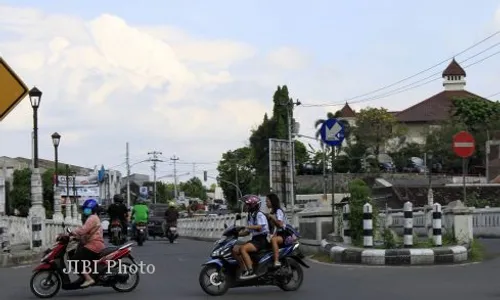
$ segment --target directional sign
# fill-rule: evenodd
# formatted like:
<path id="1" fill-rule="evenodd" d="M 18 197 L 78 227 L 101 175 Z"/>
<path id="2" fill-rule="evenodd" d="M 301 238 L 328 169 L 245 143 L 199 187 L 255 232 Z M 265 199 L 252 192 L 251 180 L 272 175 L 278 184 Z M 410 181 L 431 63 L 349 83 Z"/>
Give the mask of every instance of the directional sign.
<path id="1" fill-rule="evenodd" d="M 320 130 L 321 136 L 322 141 L 326 144 L 332 146 L 337 146 L 341 145 L 345 137 L 345 133 L 343 125 L 339 123 L 337 119 L 327 119 L 322 125 Z"/>
<path id="2" fill-rule="evenodd" d="M 0 56 L 0 122 L 4 119 L 28 93 L 28 89 L 26 85 L 17 75 L 7 64 Z"/>
<path id="3" fill-rule="evenodd" d="M 453 149 L 456 155 L 463 158 L 467 158 L 473 155 L 473 154 L 475 150 L 475 140 L 473 136 L 469 133 L 465 131 L 461 131 L 459 132 L 453 136 Z"/>

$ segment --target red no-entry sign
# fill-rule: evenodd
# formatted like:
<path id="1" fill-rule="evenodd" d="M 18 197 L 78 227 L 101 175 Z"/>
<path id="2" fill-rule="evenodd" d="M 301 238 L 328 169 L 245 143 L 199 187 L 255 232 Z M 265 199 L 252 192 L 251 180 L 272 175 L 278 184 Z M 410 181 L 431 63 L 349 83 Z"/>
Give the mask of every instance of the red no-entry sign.
<path id="1" fill-rule="evenodd" d="M 475 150 L 475 140 L 473 136 L 469 133 L 465 131 L 461 131 L 459 132 L 453 136 L 453 149 L 456 155 L 463 158 L 466 158 L 471 157 Z"/>

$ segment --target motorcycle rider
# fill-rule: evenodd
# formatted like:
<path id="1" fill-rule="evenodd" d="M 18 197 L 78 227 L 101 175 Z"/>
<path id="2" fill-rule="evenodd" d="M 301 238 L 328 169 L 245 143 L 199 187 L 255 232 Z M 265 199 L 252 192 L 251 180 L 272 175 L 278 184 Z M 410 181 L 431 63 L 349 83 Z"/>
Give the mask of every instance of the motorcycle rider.
<path id="1" fill-rule="evenodd" d="M 99 259 L 99 253 L 105 248 L 102 228 L 100 220 L 97 214 L 99 210 L 99 206 L 97 201 L 93 199 L 87 199 L 82 206 L 83 213 L 87 218 L 83 226 L 73 230 L 71 234 L 81 237 L 81 243 L 72 258 L 72 260 L 78 261 L 78 272 L 83 276 L 85 280 L 80 287 L 86 287 L 95 283 L 95 282 L 88 273 L 83 270 L 83 261 L 88 260 L 92 261 Z"/>
<path id="2" fill-rule="evenodd" d="M 270 210 L 270 214 L 266 215 L 271 223 L 270 225 L 274 228 L 271 239 L 271 243 L 273 251 L 274 267 L 280 267 L 281 265 L 279 258 L 279 246 L 283 244 L 286 238 L 285 228 L 286 226 L 286 216 L 284 212 L 281 208 L 279 198 L 276 194 L 272 193 L 267 195 L 266 204 Z"/>
<path id="3" fill-rule="evenodd" d="M 261 201 L 259 197 L 254 195 L 247 195 L 242 199 L 246 206 L 248 211 L 248 224 L 243 231 L 239 233 L 239 236 L 245 236 L 251 234 L 252 238 L 250 241 L 240 246 L 236 245 L 233 249 L 233 255 L 238 261 L 242 270 L 245 270 L 240 277 L 242 279 L 249 279 L 256 276 L 253 271 L 253 263 L 249 254 L 253 252 L 257 252 L 268 247 L 267 237 L 269 233 L 269 226 L 267 218 L 264 213 L 260 209 L 260 203 Z"/>
<path id="4" fill-rule="evenodd" d="M 123 238 L 126 239 L 127 235 L 127 231 L 128 221 L 127 223 L 128 215 L 128 210 L 127 206 L 123 203 L 125 198 L 119 194 L 115 194 L 113 198 L 114 203 L 109 206 L 107 212 L 109 216 L 110 220 L 109 226 L 107 231 L 110 232 L 111 226 L 114 220 L 119 220 L 121 224 Z M 111 242 L 111 234 L 109 237 Z"/>
<path id="5" fill-rule="evenodd" d="M 165 212 L 165 219 L 166 221 L 165 236 L 170 229 L 170 227 L 177 227 L 177 221 L 179 217 L 179 213 L 176 207 L 176 206 L 175 202 L 171 201 L 166 211 Z"/>
<path id="6" fill-rule="evenodd" d="M 136 203 L 133 207 L 131 213 L 133 235 L 135 236 L 136 234 L 136 224 L 139 223 L 143 223 L 147 224 L 149 219 L 149 209 L 145 201 L 142 197 L 139 197 L 136 202 Z"/>

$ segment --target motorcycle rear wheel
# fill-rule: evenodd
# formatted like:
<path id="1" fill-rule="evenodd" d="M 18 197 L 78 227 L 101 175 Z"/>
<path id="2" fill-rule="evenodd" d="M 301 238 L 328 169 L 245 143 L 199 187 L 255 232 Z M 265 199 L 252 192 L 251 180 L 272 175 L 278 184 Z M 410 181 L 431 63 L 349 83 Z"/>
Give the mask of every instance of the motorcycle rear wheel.
<path id="1" fill-rule="evenodd" d="M 225 294 L 229 289 L 231 284 L 228 277 L 224 275 L 225 279 L 221 281 L 216 278 L 221 271 L 214 265 L 206 265 L 201 269 L 199 277 L 199 283 L 203 291 L 207 294 L 211 296 L 221 296 Z M 211 289 L 209 288 L 216 285 L 212 284 L 216 283 L 218 284 L 216 289 Z M 216 281 L 211 283 L 211 281 Z"/>
<path id="2" fill-rule="evenodd" d="M 303 282 L 304 276 L 302 267 L 296 261 L 292 259 L 288 259 L 287 262 L 288 266 L 291 268 L 292 274 L 296 273 L 298 278 L 295 282 L 296 283 L 291 284 L 291 280 L 285 283 L 281 283 L 277 286 L 284 291 L 294 291 L 298 290 L 301 286 Z M 282 266 L 285 267 L 287 266 Z"/>
<path id="3" fill-rule="evenodd" d="M 138 271 L 134 274 L 129 275 L 129 276 L 133 276 L 135 277 L 135 281 L 130 287 L 126 288 L 122 288 L 118 285 L 120 285 L 120 283 L 115 283 L 112 287 L 115 291 L 123 293 L 130 292 L 131 292 L 136 289 L 140 281 L 140 272 Z M 126 266 L 127 270 L 130 270 L 131 263 L 127 261 L 123 261 L 121 262 L 122 266 Z"/>
<path id="4" fill-rule="evenodd" d="M 30 288 L 32 292 L 36 297 L 44 299 L 51 298 L 55 296 L 59 291 L 60 290 L 62 285 L 62 281 L 59 275 L 55 271 L 51 270 L 37 270 L 32 276 L 30 282 Z M 52 287 L 53 286 L 55 285 L 55 289 L 51 292 L 46 294 L 41 293 L 35 286 L 35 280 L 40 276 L 44 274 L 45 273 L 48 279 L 49 275 L 51 275 L 51 281 L 53 281 Z"/>

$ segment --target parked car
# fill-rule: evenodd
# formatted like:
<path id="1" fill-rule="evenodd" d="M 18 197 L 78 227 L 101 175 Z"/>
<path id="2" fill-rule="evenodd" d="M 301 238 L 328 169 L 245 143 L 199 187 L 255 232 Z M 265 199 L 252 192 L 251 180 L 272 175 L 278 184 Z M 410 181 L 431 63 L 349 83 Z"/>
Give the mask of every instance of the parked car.
<path id="1" fill-rule="evenodd" d="M 414 173 L 427 173 L 428 171 L 427 165 L 426 167 L 423 159 L 418 157 L 412 157 L 407 160 L 407 163 L 405 167 L 403 167 L 403 172 Z"/>

